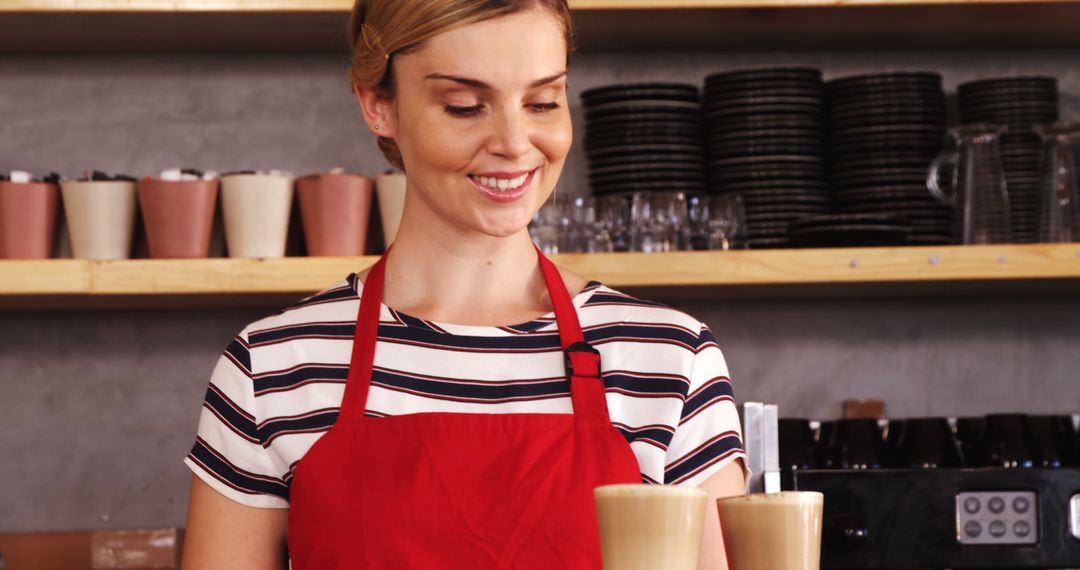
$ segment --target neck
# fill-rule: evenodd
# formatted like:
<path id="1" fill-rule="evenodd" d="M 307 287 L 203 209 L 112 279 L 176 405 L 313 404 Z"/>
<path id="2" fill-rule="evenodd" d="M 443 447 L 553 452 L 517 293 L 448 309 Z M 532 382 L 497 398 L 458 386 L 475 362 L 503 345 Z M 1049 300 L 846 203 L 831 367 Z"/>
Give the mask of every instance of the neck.
<path id="1" fill-rule="evenodd" d="M 402 221 L 387 262 L 384 293 L 384 303 L 402 312 L 432 321 L 471 325 L 504 325 L 527 321 L 550 311 L 546 288 L 538 264 L 537 255 L 527 229 L 508 237 L 495 237 L 457 231 L 445 224 L 411 222 L 407 215 Z"/>

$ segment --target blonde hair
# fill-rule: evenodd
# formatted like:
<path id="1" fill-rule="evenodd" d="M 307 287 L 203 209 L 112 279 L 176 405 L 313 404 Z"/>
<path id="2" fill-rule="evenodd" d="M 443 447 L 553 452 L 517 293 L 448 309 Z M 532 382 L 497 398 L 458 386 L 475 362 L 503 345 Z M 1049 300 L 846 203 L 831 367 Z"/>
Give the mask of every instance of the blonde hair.
<path id="1" fill-rule="evenodd" d="M 356 0 L 349 22 L 349 39 L 352 55 L 349 75 L 352 86 L 378 89 L 380 95 L 393 100 L 395 90 L 393 67 L 394 56 L 416 50 L 428 39 L 452 29 L 538 7 L 549 10 L 563 27 L 568 53 L 574 49 L 572 23 L 567 0 Z M 393 139 L 379 136 L 378 143 L 380 150 L 391 165 L 401 170 L 405 168 L 400 151 Z"/>

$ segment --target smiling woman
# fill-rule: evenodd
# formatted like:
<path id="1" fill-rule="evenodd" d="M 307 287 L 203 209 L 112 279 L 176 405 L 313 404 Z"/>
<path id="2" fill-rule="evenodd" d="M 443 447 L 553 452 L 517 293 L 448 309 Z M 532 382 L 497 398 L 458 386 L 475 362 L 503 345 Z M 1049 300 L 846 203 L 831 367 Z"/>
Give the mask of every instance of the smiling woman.
<path id="1" fill-rule="evenodd" d="M 702 487 L 715 497 L 741 493 L 745 474 L 738 418 L 724 359 L 708 327 L 683 312 L 636 298 L 558 269 L 533 246 L 526 226 L 554 190 L 573 139 L 567 99 L 567 64 L 573 38 L 565 0 L 360 0 L 353 9 L 351 82 L 363 116 L 388 161 L 407 172 L 405 208 L 393 248 L 372 267 L 240 332 L 221 357 L 210 381 L 195 444 L 185 461 L 194 472 L 184 568 L 281 568 L 288 559 L 294 568 L 601 568 L 598 530 L 592 492 L 599 485 L 643 482 Z M 717 516 L 711 510 L 700 567 L 725 569 Z"/>

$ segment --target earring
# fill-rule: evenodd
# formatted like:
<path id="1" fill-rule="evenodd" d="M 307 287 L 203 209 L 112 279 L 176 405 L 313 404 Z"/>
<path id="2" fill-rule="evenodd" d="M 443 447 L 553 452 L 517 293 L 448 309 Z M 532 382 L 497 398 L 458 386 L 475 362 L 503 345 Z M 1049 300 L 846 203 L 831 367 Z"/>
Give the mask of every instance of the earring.
<path id="1" fill-rule="evenodd" d="M 381 124 L 376 123 L 374 127 L 375 130 L 380 130 L 381 128 Z"/>

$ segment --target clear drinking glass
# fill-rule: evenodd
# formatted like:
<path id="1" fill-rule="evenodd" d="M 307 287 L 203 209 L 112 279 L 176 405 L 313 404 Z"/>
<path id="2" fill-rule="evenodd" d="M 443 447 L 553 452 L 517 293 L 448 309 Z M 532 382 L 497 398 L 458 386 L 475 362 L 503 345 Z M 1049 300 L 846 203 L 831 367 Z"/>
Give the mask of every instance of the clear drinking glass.
<path id="1" fill-rule="evenodd" d="M 989 124 L 971 124 L 948 130 L 950 143 L 944 152 L 933 160 L 928 171 L 927 186 L 931 194 L 941 202 L 960 210 L 959 242 L 965 244 L 1011 243 L 1013 239 L 1010 207 L 1000 149 L 1000 136 L 1007 128 Z M 944 165 L 952 168 L 952 177 L 947 190 L 942 188 L 939 181 L 939 172 Z"/>
<path id="2" fill-rule="evenodd" d="M 1080 126 L 1066 121 L 1052 124 L 1036 126 L 1035 131 L 1042 137 L 1043 157 L 1042 185 L 1038 206 L 1038 242 L 1055 243 L 1080 241 L 1080 205 L 1078 201 L 1078 173 L 1080 153 Z"/>
<path id="3" fill-rule="evenodd" d="M 606 233 L 611 243 L 611 251 L 625 252 L 631 250 L 631 231 L 632 227 L 631 204 L 632 198 L 629 194 L 619 193 L 601 196 L 596 199 L 597 229 Z"/>
<path id="4" fill-rule="evenodd" d="M 532 238 L 537 247 L 545 254 L 556 254 L 560 252 L 560 243 L 562 232 L 562 214 L 558 205 L 554 200 L 549 200 L 538 210 L 530 223 L 529 231 Z"/>

